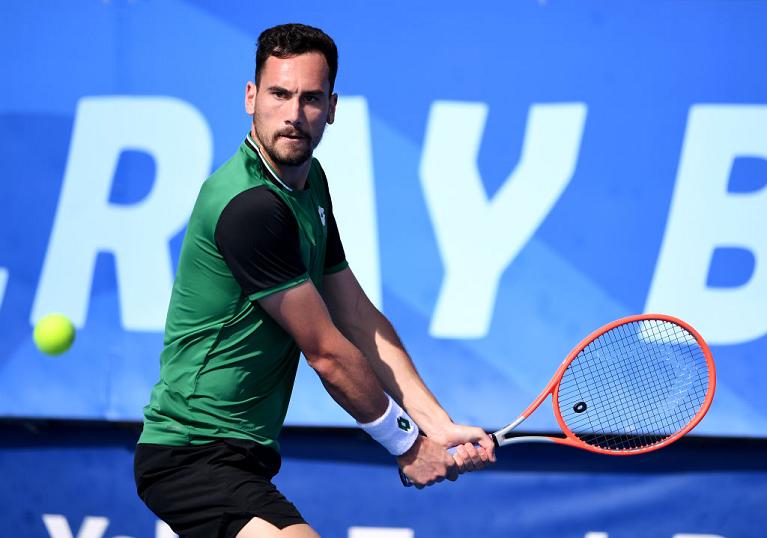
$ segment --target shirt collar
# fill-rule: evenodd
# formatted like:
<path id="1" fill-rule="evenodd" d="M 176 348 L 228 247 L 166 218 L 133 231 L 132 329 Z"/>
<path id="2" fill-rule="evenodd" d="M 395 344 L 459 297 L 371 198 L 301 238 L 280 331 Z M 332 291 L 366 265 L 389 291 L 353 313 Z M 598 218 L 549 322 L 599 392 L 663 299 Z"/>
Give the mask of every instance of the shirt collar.
<path id="1" fill-rule="evenodd" d="M 281 187 L 289 192 L 293 192 L 295 190 L 282 181 L 276 172 L 272 168 L 264 157 L 259 147 L 252 138 L 249 132 L 245 140 L 245 144 L 254 151 L 256 152 L 260 159 L 263 164 L 273 178 Z"/>

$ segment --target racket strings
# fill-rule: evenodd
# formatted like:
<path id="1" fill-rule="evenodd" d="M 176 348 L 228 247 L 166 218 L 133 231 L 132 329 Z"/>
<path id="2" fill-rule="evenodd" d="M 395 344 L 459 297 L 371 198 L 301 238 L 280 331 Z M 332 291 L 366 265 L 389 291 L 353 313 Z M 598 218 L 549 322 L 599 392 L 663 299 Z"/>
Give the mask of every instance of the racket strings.
<path id="1" fill-rule="evenodd" d="M 617 431 L 621 428 L 629 431 L 633 435 L 598 435 L 593 440 L 601 445 L 614 444 L 613 448 L 627 449 L 658 442 L 666 437 L 667 432 L 654 436 L 648 434 L 649 430 L 647 424 L 652 424 L 652 419 L 645 406 L 630 408 L 625 397 L 620 397 L 615 408 L 624 410 L 624 415 L 620 416 L 616 413 L 611 413 L 609 419 L 618 426 L 612 426 L 611 431 Z M 671 378 L 668 374 L 665 380 L 661 377 L 648 377 L 648 370 L 645 363 L 637 363 L 637 367 L 632 373 L 630 386 L 635 390 L 645 389 L 637 384 L 635 379 L 653 379 L 657 381 L 661 381 L 660 386 L 661 390 L 668 390 Z M 679 409 L 677 405 L 666 406 L 667 409 L 672 409 L 672 420 L 683 420 L 684 425 L 686 421 L 683 413 L 678 413 Z M 635 422 L 645 422 L 644 439 L 633 434 L 637 430 Z M 669 339 L 667 338 L 653 340 L 668 343 Z M 665 368 L 665 374 L 673 373 L 671 369 Z M 679 399 L 672 396 L 668 400 L 672 402 Z M 682 393 L 686 391 L 687 387 L 680 386 Z M 658 392 L 658 383 L 652 389 Z M 621 340 L 625 340 L 626 335 L 623 333 Z M 621 421 L 616 423 L 616 417 Z M 625 333 L 625 326 L 621 331 Z"/>
<path id="2" fill-rule="evenodd" d="M 663 320 L 641 320 L 619 325 L 596 338 L 575 357 L 562 376 L 558 391 L 559 412 L 568 429 L 577 437 L 589 445 L 612 451 L 626 451 L 658 444 L 682 429 L 695 417 L 705 399 L 708 388 L 708 370 L 705 354 L 693 335 L 677 324 Z"/>

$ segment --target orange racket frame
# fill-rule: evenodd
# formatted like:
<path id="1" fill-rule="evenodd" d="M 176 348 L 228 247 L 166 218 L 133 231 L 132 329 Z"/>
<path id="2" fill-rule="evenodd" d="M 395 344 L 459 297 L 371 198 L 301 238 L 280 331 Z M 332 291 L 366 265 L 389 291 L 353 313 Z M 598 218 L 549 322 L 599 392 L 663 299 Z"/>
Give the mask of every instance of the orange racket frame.
<path id="1" fill-rule="evenodd" d="M 618 319 L 598 329 L 587 336 L 569 353 L 538 397 L 527 407 L 517 419 L 490 435 L 497 447 L 528 442 L 545 442 L 566 445 L 597 453 L 623 456 L 644 454 L 668 446 L 692 430 L 702 419 L 708 411 L 713 400 L 716 383 L 715 367 L 711 351 L 703 338 L 691 325 L 673 316 L 662 314 L 640 314 Z M 588 345 L 607 332 L 615 328 L 630 323 L 652 320 L 666 321 L 683 328 L 696 340 L 704 356 L 708 375 L 706 393 L 699 409 L 686 425 L 674 433 L 653 444 L 635 448 L 609 449 L 591 445 L 579 439 L 566 424 L 559 410 L 559 394 L 560 382 L 566 370 L 574 360 Z M 554 414 L 565 437 L 531 435 L 509 436 L 509 434 L 533 413 L 543 402 L 551 394 Z M 414 485 L 400 468 L 399 472 L 403 485 L 408 486 Z M 453 455 L 457 449 L 453 447 L 447 450 Z"/>
<path id="2" fill-rule="evenodd" d="M 614 321 L 594 331 L 580 342 L 567 356 L 542 392 L 517 419 L 491 435 L 497 447 L 516 443 L 529 442 L 551 442 L 571 446 L 598 453 L 613 455 L 634 455 L 646 453 L 667 446 L 685 435 L 699 423 L 710 407 L 714 396 L 716 381 L 714 361 L 709 348 L 702 336 L 689 324 L 675 317 L 663 314 L 643 314 L 625 317 Z M 558 400 L 560 381 L 568 367 L 584 348 L 603 334 L 621 325 L 650 320 L 658 320 L 670 322 L 679 325 L 693 336 L 703 352 L 708 370 L 708 383 L 706 395 L 698 411 L 683 428 L 658 443 L 643 447 L 617 450 L 606 449 L 590 445 L 577 437 L 569 428 L 563 419 L 559 410 Z M 551 395 L 555 417 L 565 437 L 545 436 L 523 436 L 509 437 L 508 434 L 518 426 L 534 412 L 550 394 Z"/>

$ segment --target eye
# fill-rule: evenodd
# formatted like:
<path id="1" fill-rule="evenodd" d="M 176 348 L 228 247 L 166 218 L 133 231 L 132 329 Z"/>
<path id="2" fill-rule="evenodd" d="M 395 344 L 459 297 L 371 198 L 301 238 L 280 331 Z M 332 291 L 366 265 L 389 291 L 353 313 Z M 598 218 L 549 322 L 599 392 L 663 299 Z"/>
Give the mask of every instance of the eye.
<path id="1" fill-rule="evenodd" d="M 282 90 L 272 90 L 272 94 L 275 98 L 280 99 L 285 99 L 288 97 L 288 93 L 286 91 Z"/>

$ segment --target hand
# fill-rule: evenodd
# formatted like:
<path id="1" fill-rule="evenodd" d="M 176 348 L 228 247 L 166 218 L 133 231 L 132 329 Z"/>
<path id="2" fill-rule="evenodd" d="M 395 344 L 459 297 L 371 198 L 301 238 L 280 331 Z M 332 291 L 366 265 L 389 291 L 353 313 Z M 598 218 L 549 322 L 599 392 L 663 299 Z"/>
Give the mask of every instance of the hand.
<path id="1" fill-rule="evenodd" d="M 414 486 L 419 489 L 447 479 L 453 481 L 457 479 L 459 472 L 456 461 L 447 452 L 444 447 L 427 437 L 419 436 L 411 448 L 403 454 L 396 458 L 403 473 L 412 481 Z"/>
<path id="2" fill-rule="evenodd" d="M 459 425 L 451 423 L 441 431 L 428 434 L 431 438 L 446 448 L 455 447 L 454 458 L 460 474 L 481 469 L 488 463 L 495 463 L 495 444 L 490 436 L 481 428 Z"/>

